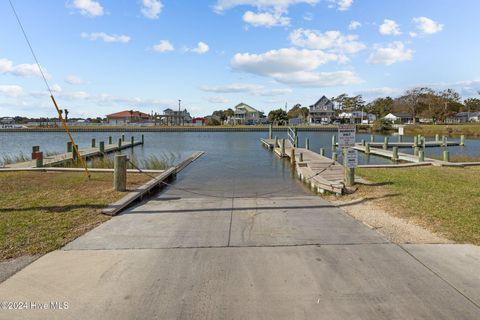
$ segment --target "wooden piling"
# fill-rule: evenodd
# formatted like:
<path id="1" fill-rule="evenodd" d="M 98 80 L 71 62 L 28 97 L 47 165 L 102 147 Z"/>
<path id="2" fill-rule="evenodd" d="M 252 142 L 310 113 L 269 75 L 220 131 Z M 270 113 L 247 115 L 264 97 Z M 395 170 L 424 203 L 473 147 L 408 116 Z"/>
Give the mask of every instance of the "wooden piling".
<path id="1" fill-rule="evenodd" d="M 110 142 L 108 142 L 110 145 L 113 144 L 112 136 L 109 136 L 109 140 L 108 141 Z"/>
<path id="2" fill-rule="evenodd" d="M 398 147 L 396 146 L 395 145 L 392 149 L 392 160 L 394 161 L 398 161 L 399 157 L 398 156 Z"/>
<path id="3" fill-rule="evenodd" d="M 295 156 L 295 150 L 293 147 L 291 150 L 290 158 L 292 167 L 293 166 L 294 166 L 296 161 Z"/>
<path id="4" fill-rule="evenodd" d="M 39 168 L 43 167 L 43 152 L 37 152 L 36 163 L 36 167 Z"/>
<path id="5" fill-rule="evenodd" d="M 284 157 L 285 155 L 285 139 L 282 139 L 281 146 L 281 156 Z"/>
<path id="6" fill-rule="evenodd" d="M 67 152 L 72 152 L 73 148 L 72 150 L 72 143 L 73 142 L 69 141 L 67 143 Z"/>
<path id="7" fill-rule="evenodd" d="M 91 147 L 94 148 L 96 147 L 96 139 L 94 138 L 92 138 L 91 143 Z"/>
<path id="8" fill-rule="evenodd" d="M 465 146 L 465 136 L 463 135 L 461 135 L 460 140 L 460 146 Z"/>
<path id="9" fill-rule="evenodd" d="M 370 142 L 374 142 L 374 135 L 370 135 Z"/>
<path id="10" fill-rule="evenodd" d="M 134 142 L 134 136 L 131 136 L 131 144 L 133 148 Z"/>
<path id="11" fill-rule="evenodd" d="M 325 156 L 325 149 L 324 148 L 320 148 L 320 154 L 321 156 Z"/>
<path id="12" fill-rule="evenodd" d="M 364 139 L 361 140 L 361 145 L 364 146 L 365 146 L 365 142 L 366 143 Z"/>
<path id="13" fill-rule="evenodd" d="M 344 174 L 344 181 L 346 186 L 349 187 L 354 186 L 355 182 L 355 169 L 353 168 L 349 168 L 347 164 L 347 160 L 346 153 L 347 155 L 347 150 L 345 147 L 343 150 L 343 154 Z"/>
<path id="14" fill-rule="evenodd" d="M 366 143 L 365 148 L 365 152 L 366 154 L 370 154 L 370 143 Z"/>
<path id="15" fill-rule="evenodd" d="M 333 161 L 337 161 L 338 157 L 338 153 L 336 152 L 332 152 L 332 159 Z"/>
<path id="16" fill-rule="evenodd" d="M 114 190 L 122 192 L 126 191 L 127 168 L 127 156 L 125 155 L 116 155 L 114 159 L 114 180 L 113 182 Z"/>
<path id="17" fill-rule="evenodd" d="M 442 142 L 443 146 L 447 146 L 448 140 L 447 136 L 443 135 L 442 138 Z"/>
<path id="18" fill-rule="evenodd" d="M 332 149 L 335 150 L 336 146 L 336 137 L 334 134 L 332 137 Z"/>
<path id="19" fill-rule="evenodd" d="M 414 148 L 418 146 L 418 136 L 414 136 L 413 146 Z"/>
<path id="20" fill-rule="evenodd" d="M 106 152 L 105 151 L 105 145 L 104 141 L 100 141 L 99 144 L 99 151 L 102 153 Z"/>
<path id="21" fill-rule="evenodd" d="M 125 134 L 122 134 L 121 137 L 123 143 L 125 140 Z"/>
<path id="22" fill-rule="evenodd" d="M 389 138 L 388 137 L 384 137 L 383 149 L 386 150 L 388 149 Z"/>
<path id="23" fill-rule="evenodd" d="M 444 150 L 443 153 L 443 161 L 447 162 L 451 162 L 450 161 L 449 151 L 448 150 Z"/>
<path id="24" fill-rule="evenodd" d="M 144 142 L 144 134 L 142 134 L 141 137 L 141 143 L 143 146 Z"/>
<path id="25" fill-rule="evenodd" d="M 414 151 L 414 155 L 417 156 L 419 155 L 419 150 L 421 149 L 417 146 L 415 146 Z"/>
<path id="26" fill-rule="evenodd" d="M 274 143 L 274 148 L 277 148 L 278 146 L 278 138 L 276 135 L 275 137 L 274 140 L 275 138 Z"/>
<path id="27" fill-rule="evenodd" d="M 118 140 L 118 148 L 121 149 L 122 145 L 122 140 L 120 137 Z"/>
<path id="28" fill-rule="evenodd" d="M 424 151 L 422 150 L 420 150 L 418 154 L 418 158 L 419 156 L 418 161 L 420 162 L 424 162 Z"/>
<path id="29" fill-rule="evenodd" d="M 435 137 L 435 141 L 438 142 L 440 141 L 440 137 L 439 134 L 436 134 Z"/>
<path id="30" fill-rule="evenodd" d="M 40 151 L 40 147 L 38 146 L 32 146 L 32 153 L 39 152 Z"/>
<path id="31" fill-rule="evenodd" d="M 269 131 L 268 138 L 271 139 L 272 139 L 272 124 L 270 124 L 269 127 Z"/>
<path id="32" fill-rule="evenodd" d="M 402 135 L 398 135 L 398 141 L 400 144 L 403 140 L 403 136 Z"/>
<path id="33" fill-rule="evenodd" d="M 309 138 L 306 138 L 305 143 L 305 149 L 310 150 Z"/>
<path id="34" fill-rule="evenodd" d="M 303 162 L 303 153 L 300 152 L 299 155 L 299 162 Z"/>

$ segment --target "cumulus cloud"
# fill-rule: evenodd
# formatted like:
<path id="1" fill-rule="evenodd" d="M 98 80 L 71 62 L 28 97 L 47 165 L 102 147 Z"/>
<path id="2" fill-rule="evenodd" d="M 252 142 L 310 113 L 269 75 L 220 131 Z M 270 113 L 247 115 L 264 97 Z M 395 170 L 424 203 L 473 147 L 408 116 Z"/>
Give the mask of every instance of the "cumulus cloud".
<path id="1" fill-rule="evenodd" d="M 225 104 L 229 102 L 229 99 L 219 96 L 215 96 L 213 97 L 208 97 L 207 100 L 208 102 L 218 104 Z"/>
<path id="2" fill-rule="evenodd" d="M 243 16 L 243 21 L 255 27 L 268 27 L 268 28 L 276 26 L 290 26 L 290 18 L 284 16 L 280 13 L 275 13 L 265 12 L 255 13 L 251 11 L 246 11 Z"/>
<path id="3" fill-rule="evenodd" d="M 413 56 L 413 52 L 411 49 L 407 49 L 402 42 L 397 41 L 387 45 L 386 47 L 378 46 L 375 47 L 374 52 L 370 56 L 367 61 L 368 63 L 373 64 L 378 64 L 391 65 L 400 62 L 405 61 L 412 60 Z"/>
<path id="4" fill-rule="evenodd" d="M 381 24 L 379 28 L 379 32 L 383 35 L 395 35 L 393 36 L 401 35 L 402 33 L 399 26 L 394 20 L 386 19 L 385 19 L 383 23 L 384 24 Z"/>
<path id="5" fill-rule="evenodd" d="M 330 0 L 328 1 L 332 3 L 332 6 L 336 6 L 339 11 L 346 11 L 350 8 L 353 3 L 353 0 Z"/>
<path id="6" fill-rule="evenodd" d="M 438 32 L 442 31 L 444 25 L 434 21 L 433 20 L 426 17 L 417 17 L 413 19 L 413 20 L 419 30 L 424 34 L 434 34 Z"/>
<path id="7" fill-rule="evenodd" d="M 362 25 L 359 21 L 353 20 L 352 20 L 349 25 L 348 28 L 350 30 L 355 30 L 361 27 Z"/>
<path id="8" fill-rule="evenodd" d="M 206 85 L 199 88 L 199 89 L 206 92 L 221 93 L 227 94 L 228 93 L 248 93 L 252 95 L 261 96 L 277 96 L 287 94 L 293 91 L 289 88 L 278 88 L 268 89 L 263 86 L 254 84 L 244 83 L 232 83 L 230 84 L 211 86 Z"/>
<path id="9" fill-rule="evenodd" d="M 354 35 L 344 35 L 338 31 L 329 31 L 322 33 L 316 30 L 298 29 L 289 34 L 289 38 L 292 44 L 296 46 L 312 49 L 328 49 L 337 52 L 352 54 L 356 53 L 366 48 L 366 45 L 358 41 L 358 36 Z"/>
<path id="10" fill-rule="evenodd" d="M 316 72 L 317 68 L 327 63 L 341 59 L 338 55 L 331 53 L 327 53 L 321 50 L 313 50 L 290 48 L 284 48 L 282 49 L 269 51 L 262 54 L 238 53 L 234 56 L 231 62 L 232 67 L 236 70 L 271 78 L 281 83 L 301 85 L 302 86 L 325 86 L 352 83 L 356 83 L 360 80 L 353 72 L 347 71 L 332 72 L 328 73 L 324 72 Z"/>
<path id="11" fill-rule="evenodd" d="M 99 40 L 99 39 L 107 43 L 127 43 L 129 42 L 131 38 L 129 36 L 125 35 L 108 34 L 103 32 L 87 33 L 84 32 L 80 34 L 82 38 L 87 39 L 93 41 Z"/>
<path id="12" fill-rule="evenodd" d="M 22 95 L 24 91 L 22 87 L 17 85 L 0 85 L 0 94 L 9 97 L 18 97 Z"/>
<path id="13" fill-rule="evenodd" d="M 82 15 L 91 16 L 89 17 L 101 16 L 104 14 L 104 10 L 102 6 L 98 1 L 90 0 L 74 0 L 72 4 L 72 7 L 79 10 Z"/>
<path id="14" fill-rule="evenodd" d="M 79 77 L 75 75 L 69 75 L 63 80 L 67 83 L 73 85 L 80 85 L 84 83 L 84 81 Z"/>
<path id="15" fill-rule="evenodd" d="M 152 48 L 154 51 L 162 53 L 165 52 L 174 51 L 174 46 L 167 40 L 161 40 L 159 44 L 154 45 Z"/>
<path id="16" fill-rule="evenodd" d="M 16 76 L 25 77 L 34 76 L 41 77 L 41 72 L 36 64 L 20 64 L 16 65 L 11 61 L 7 59 L 3 58 L 0 61 L 0 73 L 5 74 L 10 74 Z M 51 78 L 46 69 L 42 68 L 42 70 L 47 79 Z"/>
<path id="17" fill-rule="evenodd" d="M 255 7 L 259 9 L 272 9 L 278 12 L 285 12 L 289 6 L 303 3 L 312 5 L 316 4 L 321 0 L 218 0 L 213 8 L 215 12 L 220 13 L 235 7 L 238 6 L 246 5 Z M 352 1 L 350 0 L 339 0 L 342 1 Z"/>
<path id="18" fill-rule="evenodd" d="M 207 53 L 209 50 L 209 46 L 204 42 L 200 41 L 197 45 L 197 47 L 195 48 L 188 49 L 187 47 L 186 51 L 196 52 L 194 53 L 202 54 Z"/>
<path id="19" fill-rule="evenodd" d="M 141 13 L 147 18 L 152 19 L 158 19 L 159 15 L 161 12 L 163 6 L 160 0 L 143 0 L 142 3 Z"/>

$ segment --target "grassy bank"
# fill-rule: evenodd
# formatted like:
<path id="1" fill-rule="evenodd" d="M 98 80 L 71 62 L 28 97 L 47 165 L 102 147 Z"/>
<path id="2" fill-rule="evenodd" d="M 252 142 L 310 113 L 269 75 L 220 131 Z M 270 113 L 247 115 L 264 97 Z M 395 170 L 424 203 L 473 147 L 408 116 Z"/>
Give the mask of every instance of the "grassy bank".
<path id="1" fill-rule="evenodd" d="M 17 172 L 13 173 L 0 173 L 0 261 L 29 254 L 42 254 L 56 249 L 62 246 L 110 218 L 106 216 L 99 214 L 100 210 L 107 205 L 121 198 L 126 194 L 113 191 L 112 186 L 112 174 L 93 174 L 90 180 L 87 180 L 83 173 L 51 173 L 29 172 Z M 128 187 L 133 188 L 147 181 L 149 177 L 139 174 L 129 174 L 128 179 Z"/>
<path id="2" fill-rule="evenodd" d="M 408 135 L 415 135 L 420 134 L 424 136 L 433 136 L 436 134 L 451 136 L 457 136 L 464 135 L 468 137 L 480 137 L 480 124 L 466 124 L 462 125 L 407 125 L 405 128 L 405 133 Z"/>
<path id="3" fill-rule="evenodd" d="M 480 245 L 480 178 L 480 168 L 476 167 L 466 168 L 424 167 L 423 168 L 389 169 L 358 169 L 358 174 L 376 184 L 372 186 L 361 186 L 359 194 L 368 197 L 380 195 L 380 199 L 376 202 L 387 211 L 397 216 L 411 220 L 418 224 L 457 242 Z"/>

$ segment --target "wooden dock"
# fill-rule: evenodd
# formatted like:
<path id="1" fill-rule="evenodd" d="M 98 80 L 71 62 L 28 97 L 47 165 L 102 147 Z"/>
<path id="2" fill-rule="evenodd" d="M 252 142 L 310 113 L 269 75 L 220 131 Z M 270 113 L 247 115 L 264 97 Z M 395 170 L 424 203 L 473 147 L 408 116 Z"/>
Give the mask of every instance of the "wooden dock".
<path id="1" fill-rule="evenodd" d="M 420 161 L 419 157 L 414 155 L 400 152 L 398 152 L 398 160 L 407 162 L 416 163 L 424 162 L 426 163 L 430 163 L 435 166 L 441 166 L 447 164 L 447 162 L 440 160 L 435 159 L 426 157 L 424 157 L 424 161 Z M 385 158 L 392 159 L 393 155 L 393 151 L 377 148 L 370 147 L 370 155 L 380 156 Z M 361 152 L 366 153 L 366 147 L 360 144 L 356 144 L 353 149 Z"/>
<path id="2" fill-rule="evenodd" d="M 339 163 L 329 158 L 304 148 L 294 148 L 290 140 L 285 140 L 285 151 L 283 154 L 280 146 L 281 140 L 278 140 L 277 146 L 274 139 L 261 139 L 261 143 L 273 151 L 280 157 L 286 157 L 290 158 L 292 153 L 293 148 L 295 151 L 295 167 L 297 176 L 311 188 L 315 192 L 323 193 L 327 191 L 338 194 L 342 194 L 346 191 L 344 180 L 344 172 L 345 168 Z M 299 161 L 301 156 L 304 161 Z"/>
<path id="3" fill-rule="evenodd" d="M 425 147 L 427 148 L 438 147 L 442 147 L 459 146 L 461 145 L 460 141 L 446 141 L 445 143 L 441 141 L 425 141 Z M 389 141 L 387 145 L 388 148 L 396 147 L 401 148 L 413 148 L 415 147 L 414 142 L 391 142 Z M 373 142 L 365 141 L 371 146 L 369 147 L 379 148 L 383 148 L 384 144 L 384 142 Z M 420 143 L 417 145 L 422 147 L 424 146 Z"/>
<path id="4" fill-rule="evenodd" d="M 141 141 L 133 141 L 133 145 L 131 141 L 123 141 L 120 147 L 119 147 L 118 143 L 109 144 L 105 144 L 104 151 L 102 154 L 99 147 L 84 149 L 79 151 L 82 158 L 86 159 L 102 155 L 103 154 L 107 154 L 134 147 L 142 144 Z M 73 152 L 67 152 L 62 154 L 57 155 L 47 156 L 43 158 L 43 166 L 49 167 L 58 166 L 66 163 L 73 160 Z M 5 168 L 32 168 L 36 167 L 36 160 L 31 160 L 31 161 L 15 163 L 6 165 Z"/>

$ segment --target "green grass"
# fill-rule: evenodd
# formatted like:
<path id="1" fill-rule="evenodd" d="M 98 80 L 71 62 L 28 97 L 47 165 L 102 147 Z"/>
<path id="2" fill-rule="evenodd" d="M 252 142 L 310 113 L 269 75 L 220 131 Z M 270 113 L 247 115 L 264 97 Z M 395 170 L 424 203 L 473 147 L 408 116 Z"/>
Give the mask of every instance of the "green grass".
<path id="1" fill-rule="evenodd" d="M 433 136 L 436 134 L 452 136 L 456 136 L 465 135 L 469 137 L 480 137 L 480 123 L 478 124 L 469 124 L 447 125 L 407 125 L 405 128 L 405 133 L 408 135 L 415 135 L 420 134 L 424 136 Z"/>
<path id="2" fill-rule="evenodd" d="M 462 168 L 429 167 L 423 168 L 389 169 L 359 169 L 358 174 L 370 181 L 381 185 L 380 187 L 370 186 L 362 187 L 364 194 L 374 193 L 375 188 L 386 189 L 391 195 L 382 199 L 381 204 L 388 210 L 399 216 L 412 219 L 421 225 L 450 239 L 462 243 L 472 243 L 480 246 L 480 167 Z"/>
<path id="3" fill-rule="evenodd" d="M 82 173 L 56 173 L 22 172 L 9 173 L 3 172 L 0 176 L 0 236 L 0 261 L 29 254 L 43 254 L 56 249 L 62 246 L 108 219 L 108 217 L 100 214 L 101 209 L 124 196 L 124 193 L 115 192 L 112 187 L 112 174 L 94 173 L 89 181 Z M 129 174 L 128 179 L 128 187 L 132 188 L 145 182 L 150 178 L 140 174 Z"/>

